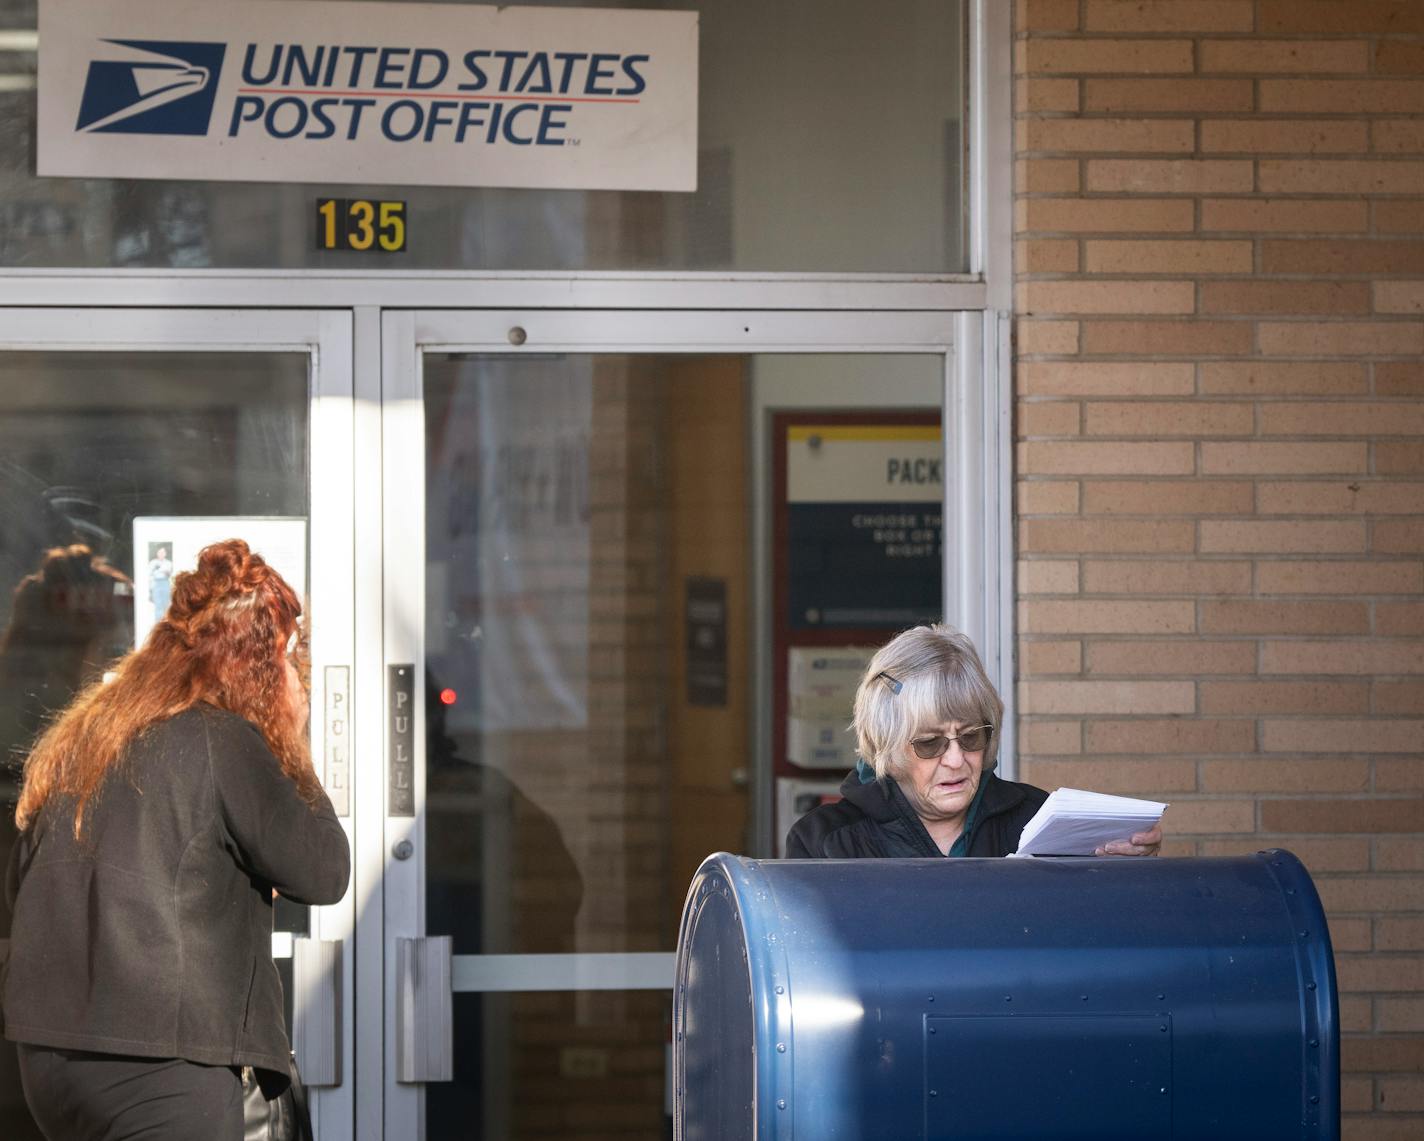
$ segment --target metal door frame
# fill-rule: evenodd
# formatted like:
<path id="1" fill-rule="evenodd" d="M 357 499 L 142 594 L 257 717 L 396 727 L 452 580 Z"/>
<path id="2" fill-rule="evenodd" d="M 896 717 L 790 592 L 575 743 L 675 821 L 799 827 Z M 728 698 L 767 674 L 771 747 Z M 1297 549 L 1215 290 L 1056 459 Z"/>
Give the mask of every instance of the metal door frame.
<path id="1" fill-rule="evenodd" d="M 381 573 L 383 583 L 380 631 L 361 636 L 362 647 L 382 646 L 382 656 L 361 671 L 365 692 L 387 695 L 385 669 L 394 664 L 414 666 L 414 693 L 423 694 L 425 567 L 425 474 L 422 360 L 426 352 L 469 352 L 511 355 L 556 352 L 613 353 L 698 353 L 937 354 L 943 358 L 946 471 L 957 487 L 946 499 L 945 609 L 983 648 L 992 673 L 1000 660 L 1001 626 L 985 595 L 1007 585 L 999 573 L 1009 536 L 999 514 L 1008 507 L 1007 452 L 997 441 L 1009 422 L 982 384 L 985 347 L 980 314 L 919 311 L 827 312 L 529 310 L 384 310 L 381 314 L 381 420 L 379 442 L 382 478 Z M 359 1010 L 362 1075 L 375 1073 L 375 1041 L 381 1041 L 382 1096 L 363 1080 L 357 1141 L 424 1136 L 423 1085 L 397 1081 L 397 1037 L 420 1029 L 397 1025 L 397 941 L 427 936 L 424 914 L 424 772 L 416 764 L 414 817 L 392 817 L 366 796 L 357 835 L 371 837 L 357 855 L 362 879 L 384 872 L 380 925 L 372 923 L 376 908 L 363 906 L 358 943 L 361 991 L 374 982 L 372 960 L 379 957 L 384 978 L 384 1033 L 377 1035 Z M 608 989 L 671 989 L 673 955 L 455 956 L 450 968 L 453 991 Z M 360 786 L 387 790 L 389 742 L 384 732 L 359 742 Z M 760 678 L 769 670 L 769 577 L 758 571 L 755 609 Z M 769 523 L 762 512 L 754 521 L 754 566 L 767 566 Z M 415 757 L 423 757 L 424 702 L 414 701 Z M 757 741 L 769 741 L 769 712 L 758 710 Z M 401 843 L 412 844 L 415 858 L 395 861 L 389 855 Z"/>
<path id="2" fill-rule="evenodd" d="M 112 305 L 123 284 L 111 276 L 62 274 L 71 297 L 100 307 L 0 307 L 0 348 L 90 351 L 304 351 L 312 355 L 311 534 L 313 598 L 323 614 L 316 646 L 314 709 L 320 709 L 323 666 L 351 665 L 353 886 L 342 904 L 316 912 L 313 935 L 343 941 L 340 1086 L 313 1090 L 322 1136 L 372 1141 L 383 1136 L 416 1136 L 422 1100 L 417 1087 L 395 1082 L 393 973 L 395 933 L 423 934 L 423 878 L 406 883 L 419 861 L 408 861 L 388 881 L 391 845 L 406 834 L 385 815 L 385 663 L 397 660 L 423 665 L 423 558 L 394 575 L 401 558 L 423 550 L 423 421 L 419 398 L 423 351 L 685 353 L 936 353 L 944 357 L 945 457 L 956 489 L 946 498 L 945 613 L 979 644 L 990 675 L 1011 695 L 1012 572 L 1009 475 L 1008 318 L 992 312 L 922 308 L 807 311 L 547 308 L 552 280 L 530 289 L 542 304 L 518 309 L 401 309 L 377 302 L 330 310 L 260 308 L 258 297 L 278 306 L 313 293 L 306 275 L 253 276 L 223 300 L 249 304 L 235 309 L 129 308 Z M 456 989 L 540 990 L 577 968 L 582 988 L 622 989 L 671 979 L 670 955 L 582 960 L 494 957 L 454 963 Z M 769 676 L 769 586 L 762 575 L 755 591 L 757 677 Z M 755 566 L 765 566 L 769 550 L 769 519 L 753 518 Z M 646 303 L 664 288 L 646 280 L 621 284 Z M 328 302 L 356 301 L 365 284 L 346 280 Z M 427 304 L 444 291 L 423 279 L 409 294 Z M 756 741 L 769 741 L 769 711 L 757 709 Z M 214 304 L 210 289 L 192 281 L 188 300 Z M 982 305 L 982 286 L 939 284 L 939 291 L 971 290 Z M 386 279 L 387 303 L 407 293 Z M 423 740 L 423 703 L 416 702 L 418 742 Z M 524 328 L 525 344 L 511 346 L 509 331 Z M 769 818 L 758 820 L 758 835 L 770 836 Z M 385 588 L 398 577 L 402 588 L 396 599 Z M 338 613 L 351 616 L 340 630 L 331 621 Z M 170 275 L 161 291 L 182 290 Z M 483 297 L 491 282 L 470 285 Z M 762 291 L 742 282 L 743 297 Z"/>

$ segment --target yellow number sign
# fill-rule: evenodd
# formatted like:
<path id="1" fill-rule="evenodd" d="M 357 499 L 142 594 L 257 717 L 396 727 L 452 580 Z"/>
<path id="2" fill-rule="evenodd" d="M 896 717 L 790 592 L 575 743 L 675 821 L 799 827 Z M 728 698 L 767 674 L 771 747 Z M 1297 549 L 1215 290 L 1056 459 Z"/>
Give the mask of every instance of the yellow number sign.
<path id="1" fill-rule="evenodd" d="M 316 203 L 316 246 L 318 250 L 347 250 L 363 252 L 404 252 L 407 240 L 406 202 L 356 199 L 320 198 Z"/>

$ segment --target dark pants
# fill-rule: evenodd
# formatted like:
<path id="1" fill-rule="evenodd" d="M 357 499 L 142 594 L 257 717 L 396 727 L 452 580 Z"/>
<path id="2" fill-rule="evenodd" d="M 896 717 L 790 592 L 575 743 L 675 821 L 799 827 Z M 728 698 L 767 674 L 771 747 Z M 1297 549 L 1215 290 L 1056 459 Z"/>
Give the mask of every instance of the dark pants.
<path id="1" fill-rule="evenodd" d="M 243 1133 L 242 1087 L 238 1073 L 229 1067 L 200 1065 L 179 1059 L 150 1059 L 19 1045 L 20 1066 L 25 1098 L 38 1125 L 51 1141 L 241 1141 Z"/>

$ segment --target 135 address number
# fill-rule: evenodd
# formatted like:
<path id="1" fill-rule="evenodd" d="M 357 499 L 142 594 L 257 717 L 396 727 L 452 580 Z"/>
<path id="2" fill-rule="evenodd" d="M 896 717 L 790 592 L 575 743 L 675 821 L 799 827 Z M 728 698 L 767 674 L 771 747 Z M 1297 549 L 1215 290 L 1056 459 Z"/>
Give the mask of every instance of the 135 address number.
<path id="1" fill-rule="evenodd" d="M 406 201 L 378 201 L 359 199 L 320 198 L 316 204 L 316 245 L 318 250 L 352 250 L 362 252 L 402 252 L 407 248 Z"/>

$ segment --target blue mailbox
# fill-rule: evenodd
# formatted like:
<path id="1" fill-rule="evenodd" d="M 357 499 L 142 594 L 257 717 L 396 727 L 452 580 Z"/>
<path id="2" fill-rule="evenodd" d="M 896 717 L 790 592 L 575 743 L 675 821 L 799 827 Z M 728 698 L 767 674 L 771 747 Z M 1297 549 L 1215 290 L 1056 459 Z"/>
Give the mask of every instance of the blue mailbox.
<path id="1" fill-rule="evenodd" d="M 1332 952 L 1319 896 L 1301 863 L 1285 850 L 1227 859 L 1020 859 L 759 861 L 721 854 L 708 857 L 694 877 L 684 909 L 676 965 L 674 1068 L 677 1141 L 837 1141 L 1121 1139 L 1214 1141 L 1339 1138 L 1338 1013 Z"/>

